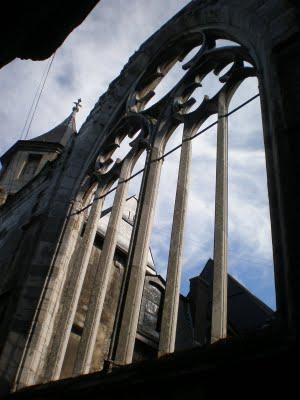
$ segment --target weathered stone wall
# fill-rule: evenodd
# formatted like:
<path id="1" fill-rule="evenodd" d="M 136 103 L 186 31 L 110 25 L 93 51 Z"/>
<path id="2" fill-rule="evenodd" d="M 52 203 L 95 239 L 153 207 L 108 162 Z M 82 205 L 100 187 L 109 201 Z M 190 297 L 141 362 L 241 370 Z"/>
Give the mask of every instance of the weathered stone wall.
<path id="1" fill-rule="evenodd" d="M 7 204 L 0 209 L 1 228 L 0 257 L 0 272 L 2 277 L 0 285 L 0 296 L 6 295 L 6 300 L 3 306 L 4 310 L 1 320 L 0 349 L 1 356 L 0 367 L 1 375 L 7 371 L 7 360 L 11 359 L 11 365 L 13 365 L 12 354 L 15 350 L 16 344 L 15 340 L 18 335 L 21 339 L 19 351 L 25 344 L 30 326 L 29 322 L 37 308 L 37 300 L 43 283 L 39 279 L 40 272 L 38 268 L 32 268 L 32 258 L 36 248 L 36 244 L 43 221 L 43 214 L 47 208 L 47 193 L 49 182 L 46 172 L 28 185 L 21 193 L 17 194 L 13 199 L 9 199 Z"/>
<path id="2" fill-rule="evenodd" d="M 113 272 L 108 287 L 104 304 L 103 310 L 100 321 L 92 364 L 91 372 L 100 371 L 103 367 L 103 363 L 105 359 L 108 359 L 108 355 L 115 321 L 117 308 L 120 297 L 120 293 L 123 275 L 124 275 L 124 259 L 118 259 L 118 257 L 114 260 Z"/>
<path id="3" fill-rule="evenodd" d="M 2 349 L 0 360 L 0 371 L 2 383 L 11 372 L 15 374 L 20 365 L 20 357 L 25 349 L 32 332 L 32 322 L 37 314 L 44 314 L 50 302 L 51 296 L 43 297 L 43 292 L 46 282 L 46 278 L 51 272 L 51 265 L 43 263 L 50 251 L 53 255 L 54 248 L 48 244 L 50 236 L 59 238 L 54 224 L 52 224 L 51 213 L 54 206 L 52 202 L 56 187 L 62 174 L 65 157 L 61 157 L 60 159 L 46 166 L 40 174 L 26 185 L 23 189 L 6 202 L 0 211 L 3 231 L 9 231 L 11 240 L 7 241 L 4 245 L 1 252 L 5 270 L 9 269 L 9 275 L 2 271 L 7 278 L 14 281 L 15 287 L 7 313 L 9 321 L 2 327 L 1 334 Z M 44 241 L 39 241 L 41 233 L 46 228 L 49 232 Z M 16 252 L 12 255 L 12 247 L 16 241 Z M 13 268 L 16 272 L 16 280 L 13 275 Z M 55 299 L 52 299 L 52 304 L 55 305 Z M 5 235 L 3 235 L 3 243 L 5 240 Z M 40 303 L 43 298 L 43 304 Z M 9 263 L 8 256 L 11 262 Z"/>
<path id="4" fill-rule="evenodd" d="M 92 362 L 91 372 L 102 370 L 104 360 L 108 358 L 109 348 L 115 320 L 117 306 L 119 301 L 121 287 L 124 270 L 124 262 L 126 261 L 123 255 L 117 253 L 114 260 L 113 273 L 110 279 L 104 305 L 103 312 L 101 318 L 94 352 Z M 73 326 L 73 330 L 70 337 L 61 375 L 62 378 L 72 376 L 77 351 L 89 303 L 90 295 L 93 286 L 101 252 L 101 248 L 99 248 L 99 242 L 101 246 L 102 241 L 96 239 L 92 252 L 82 289 Z"/>
<path id="5" fill-rule="evenodd" d="M 135 348 L 135 360 L 149 359 L 157 356 L 159 335 L 163 302 L 162 303 L 165 286 L 161 277 L 153 275 L 148 275 L 145 279 L 138 331 L 138 339 Z M 121 285 L 123 280 L 126 263 L 126 258 L 125 254 L 117 250 L 114 259 L 113 273 L 110 279 L 105 299 L 103 311 L 100 322 L 92 362 L 91 372 L 102 370 L 104 361 L 108 359 L 109 351 L 115 322 L 117 307 L 120 300 Z M 72 330 L 68 344 L 61 375 L 61 379 L 73 376 L 73 370 L 81 334 L 84 324 L 89 303 L 90 295 L 94 283 L 103 241 L 98 236 L 95 241 L 83 285 Z M 181 297 L 178 324 L 177 349 L 190 348 L 193 344 L 193 331 L 188 302 L 184 297 Z M 74 253 L 74 260 L 76 257 L 76 250 Z M 54 328 L 59 330 L 59 325 Z"/>

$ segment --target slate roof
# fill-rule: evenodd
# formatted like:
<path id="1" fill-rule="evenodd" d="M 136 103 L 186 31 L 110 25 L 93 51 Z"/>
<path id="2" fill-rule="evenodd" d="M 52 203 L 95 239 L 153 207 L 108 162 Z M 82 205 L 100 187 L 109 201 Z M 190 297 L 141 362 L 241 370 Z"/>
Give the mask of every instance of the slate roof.
<path id="1" fill-rule="evenodd" d="M 73 111 L 65 120 L 49 131 L 41 135 L 31 139 L 27 140 L 19 140 L 3 154 L 0 158 L 1 163 L 4 165 L 8 163 L 11 157 L 15 152 L 19 150 L 24 151 L 39 151 L 44 152 L 51 151 L 57 151 L 61 152 L 71 136 L 77 133 L 76 127 L 75 116 Z"/>
<path id="2" fill-rule="evenodd" d="M 275 312 L 252 293 L 232 276 L 228 273 L 228 324 L 233 331 L 237 333 L 247 333 L 262 328 L 271 319 Z M 210 308 L 211 308 L 213 273 L 213 260 L 209 259 L 203 270 L 198 277 L 192 278 L 193 279 L 200 279 L 206 283 L 209 289 L 209 296 Z"/>
<path id="3" fill-rule="evenodd" d="M 49 131 L 37 137 L 30 139 L 30 141 L 37 141 L 54 143 L 58 143 L 64 146 L 65 146 L 71 135 L 76 133 L 77 132 L 76 127 L 75 117 L 73 111 L 65 120 L 55 127 Z"/>

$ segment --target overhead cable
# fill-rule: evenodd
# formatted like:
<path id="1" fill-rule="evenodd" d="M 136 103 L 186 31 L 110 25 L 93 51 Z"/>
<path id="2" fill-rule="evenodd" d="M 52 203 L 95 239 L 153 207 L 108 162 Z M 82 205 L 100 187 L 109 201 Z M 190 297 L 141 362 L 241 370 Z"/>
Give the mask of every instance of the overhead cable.
<path id="1" fill-rule="evenodd" d="M 151 160 L 145 163 L 145 167 L 132 175 L 129 178 L 119 181 L 118 184 L 104 194 L 100 196 L 94 198 L 93 201 L 84 207 L 70 214 L 70 217 L 74 215 L 79 214 L 92 206 L 94 202 L 106 197 L 113 192 L 117 190 L 118 186 L 132 180 L 134 178 L 144 172 L 145 168 L 152 163 L 157 162 L 164 159 L 177 150 L 182 147 L 183 143 L 194 139 L 217 124 L 219 120 L 220 120 L 233 114 L 254 100 L 259 97 L 259 93 L 258 93 L 247 100 L 229 112 L 225 114 L 218 117 L 218 119 L 206 127 L 190 137 L 184 138 L 180 144 L 169 151 L 165 153 L 161 156 L 157 158 Z"/>

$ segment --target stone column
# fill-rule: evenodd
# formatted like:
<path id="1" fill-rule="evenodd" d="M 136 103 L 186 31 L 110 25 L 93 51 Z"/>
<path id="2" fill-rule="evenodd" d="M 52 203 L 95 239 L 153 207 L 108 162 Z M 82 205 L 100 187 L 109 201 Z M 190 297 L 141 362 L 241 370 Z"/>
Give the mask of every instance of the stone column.
<path id="1" fill-rule="evenodd" d="M 74 367 L 74 374 L 77 375 L 88 373 L 90 369 L 99 326 L 104 302 L 108 284 L 111 273 L 113 262 L 119 231 L 119 227 L 122 217 L 124 204 L 126 200 L 128 186 L 128 182 L 118 185 L 115 196 L 107 228 L 103 246 L 100 257 L 91 294 L 87 313 Z M 120 176 L 119 183 L 129 178 L 131 173 L 133 164 L 132 160 L 125 159 L 122 168 Z"/>
<path id="2" fill-rule="evenodd" d="M 149 250 L 150 238 L 152 227 L 159 182 L 162 163 L 162 160 L 150 164 L 149 172 L 145 184 L 145 192 L 140 196 L 143 200 L 140 220 L 137 229 L 136 242 L 133 251 L 132 262 L 129 266 L 130 270 L 129 282 L 126 297 L 117 349 L 116 352 L 115 361 L 120 364 L 130 364 L 132 361 L 140 308 L 143 290 L 147 262 Z M 153 160 L 161 156 L 161 152 L 159 148 L 153 147 L 151 159 Z"/>
<path id="3" fill-rule="evenodd" d="M 52 273 L 49 280 L 46 281 L 45 270 L 49 277 L 49 265 L 43 265 L 45 259 L 46 249 L 50 254 L 52 243 L 51 241 L 53 233 L 50 229 L 49 224 L 40 232 L 40 237 L 46 237 L 45 233 L 48 233 L 49 242 L 39 241 L 25 284 L 17 307 L 21 310 L 16 312 L 14 318 L 18 324 L 18 319 L 24 315 L 24 307 L 32 301 L 31 293 L 33 288 L 40 289 L 43 284 L 43 293 L 40 295 L 43 300 L 41 306 L 35 309 L 34 321 L 34 335 L 26 337 L 22 336 L 22 341 L 27 341 L 22 346 L 17 342 L 15 332 L 10 332 L 12 337 L 8 339 L 8 345 L 13 344 L 13 348 L 19 351 L 23 351 L 24 362 L 17 364 L 17 358 L 14 364 L 19 366 L 15 376 L 13 390 L 18 390 L 23 387 L 35 384 L 39 378 L 38 373 L 43 362 L 43 355 L 46 350 L 50 341 L 54 327 L 54 319 L 57 314 L 58 307 L 60 303 L 62 292 L 62 287 L 66 278 L 69 262 L 74 249 L 81 225 L 82 219 L 82 214 L 78 214 L 71 217 L 66 224 L 66 228 L 64 232 L 63 239 L 54 264 L 51 267 Z M 73 209 L 77 210 L 83 207 L 81 200 L 75 200 Z M 38 277 L 35 271 L 39 271 L 41 277 Z M 11 369 L 6 369 L 7 373 L 11 373 Z M 36 303 L 33 302 L 33 306 L 36 307 Z"/>
<path id="4" fill-rule="evenodd" d="M 226 97 L 222 93 L 219 98 L 218 109 L 218 117 L 219 119 L 217 133 L 217 149 L 216 172 L 215 212 L 214 252 L 214 271 L 213 288 L 212 311 L 212 317 L 211 340 L 212 343 L 227 336 L 227 251 L 228 229 L 228 138 L 228 121 L 227 117 L 223 117 L 228 111 Z"/>
<path id="5" fill-rule="evenodd" d="M 47 380 L 59 379 L 70 335 L 71 330 L 74 320 L 86 272 L 96 234 L 98 224 L 102 210 L 104 198 L 94 201 L 87 221 L 86 226 L 75 261 L 70 272 L 68 283 L 62 301 L 62 307 L 59 318 L 58 325 L 58 329 L 54 337 L 45 374 Z M 99 185 L 95 193 L 95 198 L 100 197 L 103 193 L 103 187 Z"/>
<path id="6" fill-rule="evenodd" d="M 159 346 L 159 356 L 174 352 L 175 346 L 177 322 L 178 315 L 179 295 L 181 278 L 182 256 L 184 228 L 187 204 L 189 178 L 191 159 L 192 145 L 191 141 L 187 141 L 182 144 L 178 176 L 172 228 L 169 252 L 165 294 L 160 335 Z M 187 138 L 191 135 L 191 130 L 184 130 L 183 139 Z"/>

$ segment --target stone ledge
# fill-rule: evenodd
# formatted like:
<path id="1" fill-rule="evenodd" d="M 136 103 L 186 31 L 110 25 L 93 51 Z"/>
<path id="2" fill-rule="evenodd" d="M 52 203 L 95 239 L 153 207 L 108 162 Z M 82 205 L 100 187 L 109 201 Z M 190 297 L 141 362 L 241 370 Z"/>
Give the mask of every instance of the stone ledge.
<path id="1" fill-rule="evenodd" d="M 232 398 L 241 398 L 240 385 L 244 386 L 244 392 L 243 398 L 253 394 L 259 399 L 263 393 L 269 397 L 280 389 L 288 390 L 297 381 L 293 379 L 294 370 L 292 364 L 292 360 L 295 356 L 295 349 L 296 343 L 276 334 L 262 333 L 251 336 L 224 340 L 211 345 L 192 349 L 163 357 L 158 360 L 147 361 L 125 366 L 115 367 L 111 373 L 99 372 L 78 377 L 71 378 L 23 389 L 6 397 L 7 400 L 20 399 L 45 399 L 76 398 L 89 397 L 117 399 L 121 392 L 123 398 L 138 399 L 163 398 L 182 399 L 189 395 L 198 395 L 200 399 L 213 398 L 217 394 L 221 394 L 226 398 L 228 394 Z M 267 380 L 270 375 L 273 380 Z"/>

